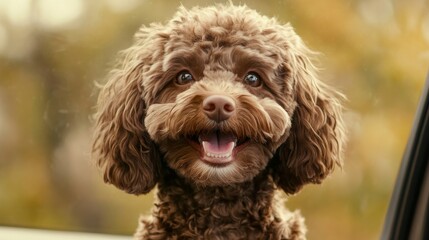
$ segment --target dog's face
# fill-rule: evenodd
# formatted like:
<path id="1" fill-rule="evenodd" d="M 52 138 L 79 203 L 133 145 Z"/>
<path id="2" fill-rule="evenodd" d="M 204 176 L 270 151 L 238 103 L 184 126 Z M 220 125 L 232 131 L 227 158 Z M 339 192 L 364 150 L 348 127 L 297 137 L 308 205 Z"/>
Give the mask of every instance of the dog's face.
<path id="1" fill-rule="evenodd" d="M 266 76 L 263 69 L 251 68 L 236 72 L 235 68 L 227 69 L 241 64 L 239 60 L 222 69 L 212 71 L 208 65 L 195 68 L 191 65 L 181 65 L 168 69 L 175 73 L 173 79 L 164 79 L 167 85 L 155 94 L 160 96 L 158 102 L 148 105 L 145 124 L 151 138 L 158 144 L 168 166 L 175 170 L 180 174 L 199 184 L 206 185 L 229 184 L 249 180 L 265 167 L 291 126 L 289 113 L 276 101 L 282 101 L 274 96 L 273 91 L 264 81 L 273 81 L 269 79 L 264 80 L 261 76 Z M 210 52 L 205 56 L 196 54 L 194 50 L 189 54 L 197 59 L 201 58 L 201 65 L 205 62 L 204 57 L 209 58 Z M 278 86 L 274 82 L 270 82 L 275 91 Z M 225 58 L 230 58 L 227 53 Z M 264 69 L 270 71 L 274 69 Z"/>
<path id="2" fill-rule="evenodd" d="M 182 12 L 184 19 L 181 23 L 175 23 L 162 45 L 166 46 L 163 55 L 157 60 L 163 64 L 144 73 L 143 94 L 148 103 L 145 124 L 151 138 L 158 144 L 168 166 L 184 176 L 199 184 L 210 185 L 229 184 L 249 180 L 266 167 L 278 147 L 285 139 L 291 127 L 291 115 L 296 104 L 292 92 L 292 79 L 284 80 L 287 70 L 280 55 L 281 49 L 270 40 L 275 34 L 268 29 L 258 30 L 258 21 L 244 23 L 245 18 L 235 16 L 230 13 L 223 13 L 216 11 L 208 11 L 209 15 L 197 22 L 191 19 L 201 16 L 195 12 Z"/>
<path id="3" fill-rule="evenodd" d="M 210 8 L 187 10 L 182 8 L 168 24 L 141 28 L 136 35 L 136 44 L 124 52 L 123 65 L 114 71 L 110 80 L 100 94 L 98 118 L 94 146 L 100 164 L 105 166 L 105 180 L 131 193 L 148 192 L 156 183 L 160 174 L 161 161 L 180 175 L 199 185 L 214 186 L 236 183 L 250 180 L 269 165 L 276 183 L 288 193 L 296 192 L 307 182 L 319 183 L 339 162 L 343 135 L 340 106 L 333 92 L 317 79 L 315 70 L 308 57 L 311 53 L 289 25 L 282 25 L 245 7 L 227 6 L 219 6 Z"/>

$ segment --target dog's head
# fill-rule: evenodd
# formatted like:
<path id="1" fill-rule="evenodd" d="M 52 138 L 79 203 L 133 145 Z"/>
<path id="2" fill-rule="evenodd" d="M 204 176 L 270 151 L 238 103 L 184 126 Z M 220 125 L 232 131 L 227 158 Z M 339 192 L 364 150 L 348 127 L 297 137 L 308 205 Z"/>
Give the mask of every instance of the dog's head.
<path id="1" fill-rule="evenodd" d="M 310 59 L 313 54 L 296 34 L 290 25 L 281 25 L 274 19 L 264 17 L 244 6 L 219 6 L 187 10 L 181 7 L 174 18 L 165 25 L 156 24 L 142 28 L 136 33 L 134 45 L 123 52 L 123 58 L 119 67 L 113 71 L 109 80 L 100 93 L 93 150 L 99 163 L 105 170 L 105 180 L 130 193 L 138 194 L 150 191 L 156 184 L 162 172 L 161 165 L 166 165 L 183 177 L 199 185 L 214 186 L 249 181 L 264 169 L 269 168 L 277 185 L 289 193 L 297 192 L 305 183 L 320 183 L 341 161 L 343 131 L 340 102 L 336 98 L 340 95 L 321 82 Z"/>

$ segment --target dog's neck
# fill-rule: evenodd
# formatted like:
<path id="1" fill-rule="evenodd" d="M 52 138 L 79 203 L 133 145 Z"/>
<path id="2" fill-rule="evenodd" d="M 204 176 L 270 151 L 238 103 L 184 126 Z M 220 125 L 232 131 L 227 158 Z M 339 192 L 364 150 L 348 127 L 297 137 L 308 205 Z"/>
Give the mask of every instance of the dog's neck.
<path id="1" fill-rule="evenodd" d="M 224 236 L 218 239 L 252 239 L 256 236 L 260 239 L 268 239 L 266 233 L 271 231 L 270 238 L 274 232 L 272 228 L 277 228 L 279 224 L 279 220 L 273 210 L 273 199 L 275 188 L 274 183 L 268 171 L 264 171 L 251 181 L 227 186 L 207 187 L 198 186 L 172 172 L 164 175 L 159 183 L 157 196 L 159 202 L 155 204 L 153 215 L 153 220 L 156 224 L 145 226 L 149 234 L 160 234 L 156 237 L 166 238 L 170 239 L 179 236 L 190 236 L 191 239 L 197 239 L 202 236 L 205 236 L 201 239 L 212 239 L 213 236 Z"/>
<path id="2" fill-rule="evenodd" d="M 274 183 L 267 170 L 265 170 L 253 179 L 249 181 L 241 183 L 218 186 L 203 186 L 195 185 L 192 181 L 182 177 L 171 171 L 168 174 L 164 175 L 158 186 L 158 197 L 161 202 L 169 201 L 169 199 L 174 199 L 174 204 L 189 204 L 188 209 L 198 210 L 201 208 L 212 207 L 217 204 L 239 204 L 245 198 L 255 204 L 262 201 L 268 206 L 269 206 L 272 200 L 275 187 Z M 182 199 L 185 201 L 178 201 L 178 199 Z"/>

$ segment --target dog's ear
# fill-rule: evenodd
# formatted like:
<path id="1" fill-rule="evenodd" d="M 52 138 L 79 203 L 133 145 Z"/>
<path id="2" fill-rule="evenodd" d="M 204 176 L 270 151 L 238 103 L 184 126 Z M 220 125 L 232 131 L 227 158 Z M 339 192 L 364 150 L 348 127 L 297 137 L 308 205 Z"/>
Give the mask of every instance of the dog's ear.
<path id="1" fill-rule="evenodd" d="M 273 175 L 276 180 L 277 185 L 283 189 L 286 193 L 291 194 L 298 192 L 305 183 L 320 183 L 327 175 L 331 173 L 336 165 L 341 167 L 342 163 L 342 147 L 344 140 L 344 130 L 342 116 L 342 107 L 339 100 L 344 97 L 342 95 L 320 81 L 317 76 L 317 71 L 310 59 L 313 54 L 296 35 L 297 39 L 294 46 L 290 48 L 287 65 L 290 72 L 288 81 L 292 81 L 293 85 L 293 94 L 295 94 L 296 107 L 292 114 L 292 124 L 289 137 L 277 150 L 274 161 L 275 166 Z"/>
<path id="2" fill-rule="evenodd" d="M 110 77 L 105 85 L 101 89 L 98 100 L 93 145 L 93 156 L 99 166 L 103 168 L 104 172 L 104 181 L 112 184 L 128 193 L 137 194 L 148 193 L 156 184 L 159 177 L 159 165 L 160 159 L 159 152 L 156 146 L 149 137 L 144 125 L 146 106 L 142 96 L 142 73 L 144 64 L 141 56 L 137 56 L 138 48 L 135 46 L 128 49 L 123 52 L 124 59 L 117 69 L 112 72 Z"/>

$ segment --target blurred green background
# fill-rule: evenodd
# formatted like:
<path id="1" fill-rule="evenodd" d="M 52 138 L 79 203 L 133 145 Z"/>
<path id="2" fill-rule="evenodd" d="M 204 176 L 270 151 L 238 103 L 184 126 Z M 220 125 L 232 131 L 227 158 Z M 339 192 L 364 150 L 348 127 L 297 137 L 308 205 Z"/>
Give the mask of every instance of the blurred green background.
<path id="1" fill-rule="evenodd" d="M 136 227 L 139 214 L 149 213 L 154 195 L 132 196 L 103 183 L 101 173 L 90 159 L 91 117 L 97 94 L 95 82 L 102 82 L 118 51 L 131 45 L 133 34 L 141 24 L 167 21 L 181 3 L 186 7 L 211 5 L 214 1 L 128 0 L 0 0 L 0 225 L 125 234 L 131 235 Z M 329 0 L 325 1 L 303 0 L 283 0 L 277 1 L 232 1 L 237 4 L 244 3 L 265 15 L 274 16 L 284 23 L 291 22 L 297 32 L 312 49 L 321 52 L 320 63 L 322 79 L 341 90 L 348 98 L 345 116 L 349 131 L 344 170 L 339 170 L 321 185 L 305 187 L 299 194 L 290 197 L 287 206 L 292 209 L 300 209 L 306 218 L 309 239 L 377 239 L 380 233 L 400 162 L 412 124 L 419 97 L 429 65 L 429 3 L 424 0 Z"/>

